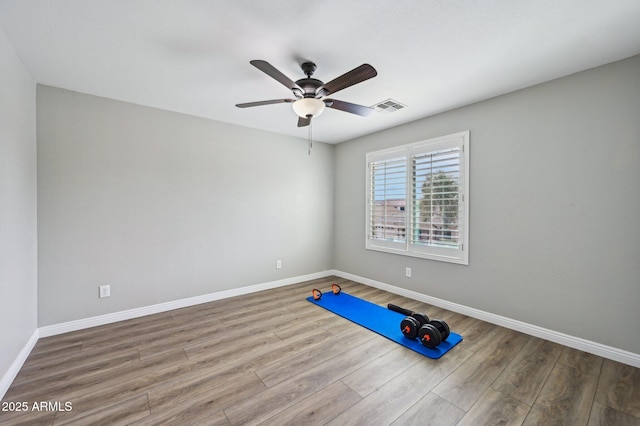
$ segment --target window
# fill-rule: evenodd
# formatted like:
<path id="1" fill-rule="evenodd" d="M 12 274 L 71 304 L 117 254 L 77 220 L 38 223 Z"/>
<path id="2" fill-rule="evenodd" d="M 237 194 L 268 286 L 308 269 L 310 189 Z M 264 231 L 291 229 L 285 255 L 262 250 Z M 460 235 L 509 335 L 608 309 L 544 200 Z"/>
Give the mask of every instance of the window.
<path id="1" fill-rule="evenodd" d="M 366 249 L 375 250 L 464 264 L 468 264 L 468 186 L 469 131 L 441 137 L 367 154 L 367 180 Z"/>

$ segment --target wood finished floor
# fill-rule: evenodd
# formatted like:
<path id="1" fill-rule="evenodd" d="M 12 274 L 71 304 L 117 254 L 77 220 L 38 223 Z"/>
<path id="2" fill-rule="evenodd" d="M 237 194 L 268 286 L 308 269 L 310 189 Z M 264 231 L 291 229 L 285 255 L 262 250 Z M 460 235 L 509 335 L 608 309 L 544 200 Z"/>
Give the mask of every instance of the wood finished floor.
<path id="1" fill-rule="evenodd" d="M 274 425 L 351 425 L 640 425 L 640 369 L 638 369 L 350 281 L 326 278 L 42 339 L 37 344 L 2 401 L 5 409 L 10 402 L 27 402 L 28 412 L 0 411 L 1 425 L 234 425 L 255 424 Z M 379 304 L 393 303 L 446 320 L 453 330 L 463 335 L 465 340 L 439 360 L 430 360 L 304 300 L 314 287 L 329 291 L 331 282 L 339 282 L 344 291 Z M 33 403 L 52 402 L 54 411 L 33 411 Z M 72 411 L 64 411 L 66 401 L 71 403 Z"/>

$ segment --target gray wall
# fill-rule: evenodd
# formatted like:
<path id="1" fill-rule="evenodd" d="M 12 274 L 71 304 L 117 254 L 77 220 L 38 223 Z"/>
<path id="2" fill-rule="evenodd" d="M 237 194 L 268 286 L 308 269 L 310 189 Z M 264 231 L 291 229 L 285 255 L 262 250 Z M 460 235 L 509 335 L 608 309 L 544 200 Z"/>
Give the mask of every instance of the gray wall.
<path id="1" fill-rule="evenodd" d="M 307 141 L 184 115 L 39 85 L 37 90 L 39 278 L 38 282 L 39 326 L 48 325 L 332 269 L 334 146 L 315 142 L 311 156 L 307 155 Z M 110 284 L 111 298 L 98 299 L 98 285 Z M 276 259 L 283 260 L 283 268 L 276 271 Z"/>
<path id="2" fill-rule="evenodd" d="M 334 264 L 336 269 L 471 307 L 640 354 L 640 340 L 637 336 L 640 310 L 640 55 L 632 58 L 482 102 L 338 145 L 336 153 L 335 237 Z M 365 250 L 365 152 L 470 129 L 470 265 L 463 266 Z M 404 278 L 405 267 L 411 267 L 413 278 Z"/>
<path id="3" fill-rule="evenodd" d="M 36 98 L 36 85 L 18 58 L 2 31 L 0 30 L 0 252 L 0 379 L 6 374 L 20 352 L 36 330 L 37 312 L 37 233 L 36 214 L 37 202 L 36 179 L 36 127 L 35 120 Z"/>

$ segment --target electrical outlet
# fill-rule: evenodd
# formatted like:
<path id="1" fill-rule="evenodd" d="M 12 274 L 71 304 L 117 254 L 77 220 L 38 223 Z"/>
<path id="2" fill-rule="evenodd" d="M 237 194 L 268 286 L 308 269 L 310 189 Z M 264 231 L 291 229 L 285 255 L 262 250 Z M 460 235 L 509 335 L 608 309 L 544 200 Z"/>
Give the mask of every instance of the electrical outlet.
<path id="1" fill-rule="evenodd" d="M 277 269 L 281 269 L 282 267 L 282 260 L 277 260 L 276 263 L 276 267 Z"/>
<path id="2" fill-rule="evenodd" d="M 405 269 L 405 276 L 409 278 L 411 278 L 412 274 L 412 272 L 411 268 L 407 267 Z"/>
<path id="3" fill-rule="evenodd" d="M 99 288 L 99 297 L 102 298 L 110 297 L 110 285 L 100 285 Z"/>

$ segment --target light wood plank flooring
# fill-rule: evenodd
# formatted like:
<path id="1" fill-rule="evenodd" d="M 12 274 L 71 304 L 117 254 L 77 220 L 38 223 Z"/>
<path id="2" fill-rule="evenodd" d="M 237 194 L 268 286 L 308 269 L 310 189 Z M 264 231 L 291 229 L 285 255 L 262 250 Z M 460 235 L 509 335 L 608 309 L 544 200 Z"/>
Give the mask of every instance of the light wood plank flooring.
<path id="1" fill-rule="evenodd" d="M 2 402 L 2 407 L 13 411 L 0 411 L 0 425 L 236 425 L 253 424 L 276 425 L 486 425 L 640 425 L 640 369 L 621 364 L 347 280 L 332 277 L 144 317 L 39 340 Z M 393 303 L 446 320 L 453 330 L 463 335 L 465 340 L 439 360 L 430 360 L 304 300 L 314 286 L 328 292 L 333 281 L 339 283 L 344 291 L 382 305 Z M 15 411 L 17 403 L 28 411 Z"/>

